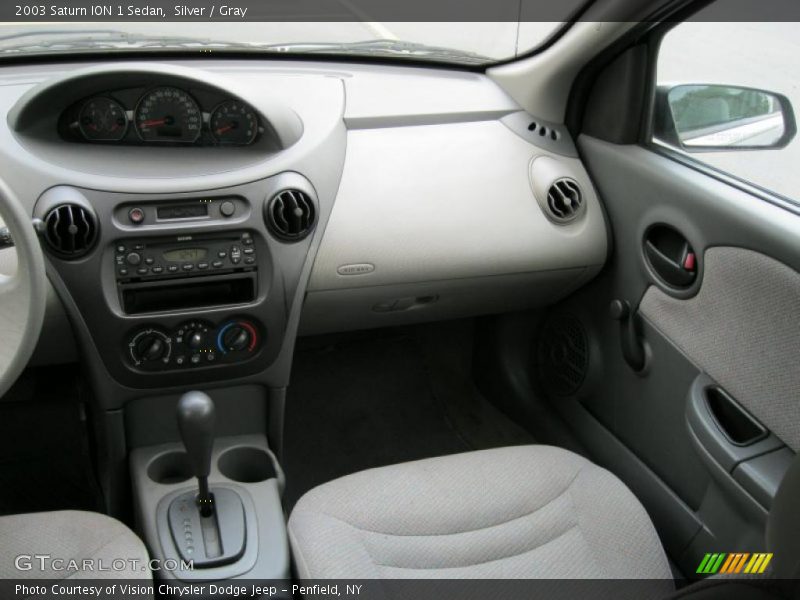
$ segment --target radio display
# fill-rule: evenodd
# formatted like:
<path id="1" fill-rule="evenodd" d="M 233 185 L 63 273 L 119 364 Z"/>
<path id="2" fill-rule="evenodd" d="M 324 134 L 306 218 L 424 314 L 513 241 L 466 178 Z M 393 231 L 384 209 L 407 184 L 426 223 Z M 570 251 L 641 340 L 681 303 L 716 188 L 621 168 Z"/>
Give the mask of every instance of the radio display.
<path id="1" fill-rule="evenodd" d="M 182 248 L 169 251 L 163 253 L 163 259 L 169 262 L 194 261 L 204 259 L 207 255 L 207 249 L 203 248 Z"/>
<path id="2" fill-rule="evenodd" d="M 179 219 L 204 217 L 208 215 L 208 204 L 198 202 L 197 203 L 166 206 L 159 206 L 157 209 L 157 219 Z"/>

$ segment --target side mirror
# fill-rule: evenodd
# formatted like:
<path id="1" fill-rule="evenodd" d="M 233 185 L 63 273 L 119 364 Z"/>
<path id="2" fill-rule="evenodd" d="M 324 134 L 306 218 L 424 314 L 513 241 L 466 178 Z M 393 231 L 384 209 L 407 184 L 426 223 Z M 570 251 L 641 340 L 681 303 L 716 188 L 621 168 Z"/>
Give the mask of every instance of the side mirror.
<path id="1" fill-rule="evenodd" d="M 772 149 L 783 148 L 793 139 L 797 131 L 794 113 L 790 102 L 786 96 L 773 92 L 750 88 L 709 84 L 692 84 L 672 86 L 659 86 L 656 95 L 655 115 L 655 137 L 686 152 Z"/>

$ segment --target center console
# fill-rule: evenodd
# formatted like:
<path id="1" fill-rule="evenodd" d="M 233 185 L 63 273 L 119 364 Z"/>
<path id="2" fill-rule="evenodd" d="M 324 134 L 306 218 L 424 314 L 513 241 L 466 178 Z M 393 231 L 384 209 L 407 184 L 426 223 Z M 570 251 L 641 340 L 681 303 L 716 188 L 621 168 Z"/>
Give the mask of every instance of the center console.
<path id="1" fill-rule="evenodd" d="M 244 435 L 214 438 L 214 402 L 203 392 L 193 391 L 183 395 L 178 402 L 177 419 L 183 443 L 171 443 L 136 449 L 130 454 L 138 531 L 142 533 L 153 558 L 158 559 L 167 567 L 158 573 L 159 578 L 190 583 L 247 579 L 249 584 L 289 578 L 289 549 L 280 497 L 283 480 L 279 466 L 263 435 Z"/>
<path id="2" fill-rule="evenodd" d="M 129 468 L 137 526 L 152 556 L 165 565 L 155 577 L 180 582 L 223 582 L 245 577 L 251 582 L 289 578 L 289 549 L 281 501 L 282 483 L 281 469 L 268 443 L 267 430 L 279 452 L 284 388 L 269 388 L 269 370 L 277 361 L 281 373 L 289 370 L 277 359 L 293 339 L 292 317 L 297 318 L 296 296 L 310 267 L 311 244 L 321 208 L 313 185 L 297 172 L 286 172 L 269 178 L 203 193 L 133 194 L 64 186 L 51 187 L 39 199 L 34 210 L 53 282 L 71 311 L 93 371 L 109 375 L 114 385 L 94 387 L 103 412 L 101 438 L 111 450 L 100 468 L 110 479 L 103 484 L 112 507 L 126 503 L 125 462 Z M 214 438 L 215 406 L 207 393 L 221 400 L 217 421 L 222 435 Z"/>
<path id="3" fill-rule="evenodd" d="M 299 284 L 320 206 L 311 182 L 295 172 L 286 172 L 268 179 L 206 193 L 152 194 L 117 193 L 63 186 L 51 188 L 41 196 L 34 210 L 50 261 L 89 331 L 88 341 L 93 344 L 108 373 L 120 384 L 138 389 L 196 385 L 246 377 L 262 372 L 275 360 L 283 344 L 293 298 Z"/>

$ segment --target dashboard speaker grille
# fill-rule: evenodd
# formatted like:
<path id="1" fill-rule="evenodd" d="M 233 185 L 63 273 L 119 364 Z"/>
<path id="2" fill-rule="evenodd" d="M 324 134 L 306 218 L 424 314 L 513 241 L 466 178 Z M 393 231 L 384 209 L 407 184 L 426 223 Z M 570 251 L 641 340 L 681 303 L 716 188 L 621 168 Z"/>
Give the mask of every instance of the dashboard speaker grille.
<path id="1" fill-rule="evenodd" d="M 560 178 L 553 183 L 548 190 L 547 195 L 547 207 L 551 217 L 556 221 L 561 222 L 567 222 L 577 217 L 580 212 L 583 205 L 583 199 L 580 187 L 575 181 L 569 178 Z"/>
<path id="2" fill-rule="evenodd" d="M 94 214 L 87 209 L 76 204 L 62 204 L 52 209 L 46 214 L 44 219 L 45 229 L 44 233 L 47 244 L 54 253 L 68 259 L 77 259 L 90 251 L 97 239 L 98 228 Z"/>
<path id="3" fill-rule="evenodd" d="M 558 396 L 570 396 L 576 393 L 585 380 L 589 364 L 589 345 L 585 328 L 579 319 L 571 315 L 560 315 L 548 320 L 538 338 L 539 342 L 536 354 L 539 377 L 546 391 Z"/>
<path id="4" fill-rule="evenodd" d="M 274 235 L 286 241 L 297 241 L 306 237 L 313 229 L 316 214 L 315 207 L 310 197 L 302 191 L 293 189 L 282 191 L 275 195 L 267 205 L 266 216 L 269 228 Z"/>

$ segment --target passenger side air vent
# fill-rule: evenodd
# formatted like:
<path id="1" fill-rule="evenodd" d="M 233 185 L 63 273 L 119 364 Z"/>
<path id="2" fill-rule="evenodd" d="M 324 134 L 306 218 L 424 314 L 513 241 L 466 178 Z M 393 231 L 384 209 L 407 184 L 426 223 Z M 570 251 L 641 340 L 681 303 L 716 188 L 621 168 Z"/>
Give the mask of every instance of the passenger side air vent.
<path id="1" fill-rule="evenodd" d="M 277 237 L 286 241 L 298 241 L 304 238 L 312 231 L 315 221 L 315 206 L 310 197 L 304 192 L 294 189 L 288 189 L 278 193 L 269 201 L 266 207 L 266 218 L 269 229 Z"/>
<path id="2" fill-rule="evenodd" d="M 62 204 L 48 211 L 44 219 L 44 236 L 48 246 L 56 254 L 66 259 L 75 259 L 83 256 L 91 250 L 98 238 L 98 227 L 95 215 L 86 208 L 76 204 Z"/>
<path id="3" fill-rule="evenodd" d="M 547 209 L 552 219 L 562 223 L 570 221 L 578 216 L 583 206 L 583 198 L 580 188 L 576 182 L 569 178 L 560 178 L 553 183 L 548 190 L 547 195 Z"/>

